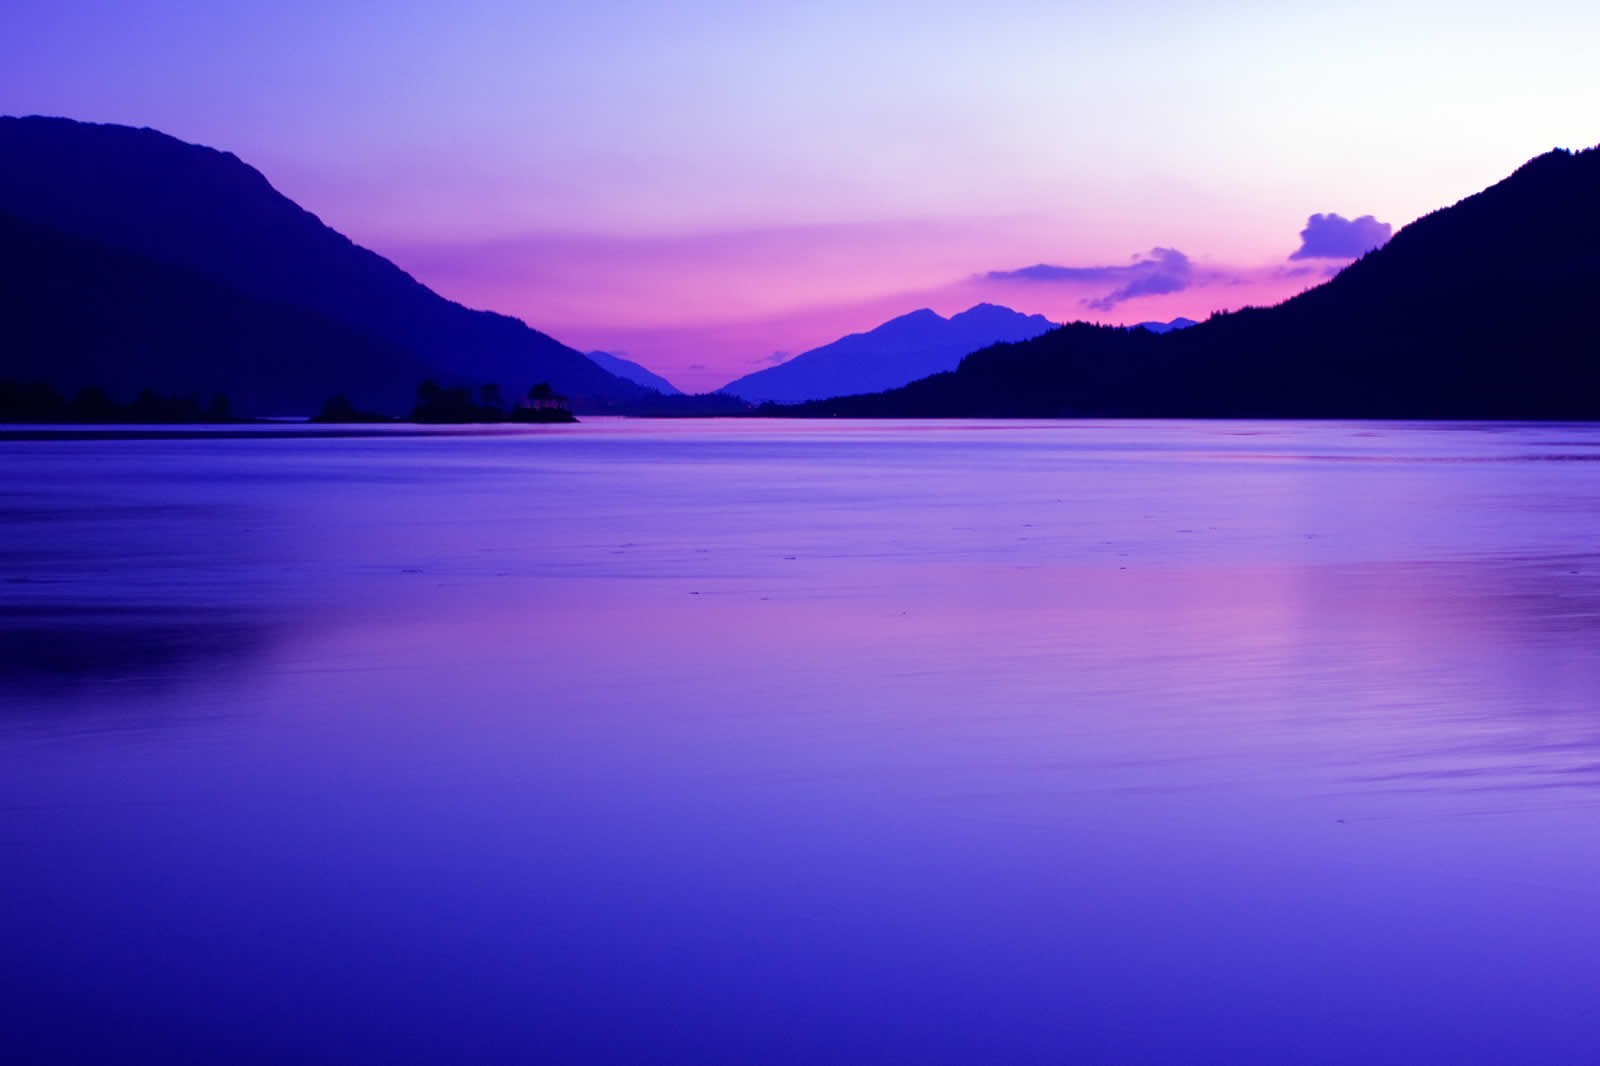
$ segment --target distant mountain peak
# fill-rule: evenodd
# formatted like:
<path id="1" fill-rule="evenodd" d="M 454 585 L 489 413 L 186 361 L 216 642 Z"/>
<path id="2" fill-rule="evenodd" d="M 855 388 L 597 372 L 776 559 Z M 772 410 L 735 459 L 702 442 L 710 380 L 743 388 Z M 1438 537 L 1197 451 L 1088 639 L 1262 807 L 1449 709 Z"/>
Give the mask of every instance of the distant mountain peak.
<path id="1" fill-rule="evenodd" d="M 889 326 L 905 324 L 918 324 L 948 321 L 932 309 L 925 307 L 894 317 L 874 329 L 882 329 Z"/>
<path id="2" fill-rule="evenodd" d="M 891 388 L 925 376 L 954 368 L 967 354 L 998 342 L 1032 338 L 1054 327 L 1044 316 L 1028 316 L 996 304 L 979 304 L 947 319 L 928 308 L 921 308 L 797 356 L 777 366 L 746 375 L 718 390 L 754 402 L 794 402 Z"/>
<path id="3" fill-rule="evenodd" d="M 981 302 L 951 316 L 949 320 L 1003 317 L 1008 318 L 1026 318 L 1043 316 L 1030 316 L 1007 307 L 989 302 Z"/>
<path id="4" fill-rule="evenodd" d="M 1155 321 L 1146 321 L 1127 328 L 1134 329 L 1143 329 L 1156 334 L 1162 334 L 1191 327 L 1198 324 L 1195 320 L 1180 316 L 1167 322 Z"/>

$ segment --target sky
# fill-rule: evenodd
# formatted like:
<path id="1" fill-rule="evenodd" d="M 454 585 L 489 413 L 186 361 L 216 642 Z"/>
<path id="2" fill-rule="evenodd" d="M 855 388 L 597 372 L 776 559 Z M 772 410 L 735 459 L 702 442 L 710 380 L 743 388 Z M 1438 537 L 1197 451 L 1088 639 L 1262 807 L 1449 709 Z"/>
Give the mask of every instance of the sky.
<path id="1" fill-rule="evenodd" d="M 948 315 L 984 300 L 1065 321 L 1137 322 L 1275 302 L 1319 281 L 1411 220 L 1491 184 L 1537 153 L 1600 143 L 1600 79 L 1593 75 L 1600 6 L 1590 2 L 1473 3 L 1403 0 L 1372 4 L 1057 2 L 764 4 L 723 0 L 417 3 L 10 0 L 0 41 L 0 111 L 142 125 L 238 154 L 293 200 L 454 300 L 515 315 L 575 347 L 623 353 L 693 392 L 710 389 L 781 358 L 924 306 Z"/>

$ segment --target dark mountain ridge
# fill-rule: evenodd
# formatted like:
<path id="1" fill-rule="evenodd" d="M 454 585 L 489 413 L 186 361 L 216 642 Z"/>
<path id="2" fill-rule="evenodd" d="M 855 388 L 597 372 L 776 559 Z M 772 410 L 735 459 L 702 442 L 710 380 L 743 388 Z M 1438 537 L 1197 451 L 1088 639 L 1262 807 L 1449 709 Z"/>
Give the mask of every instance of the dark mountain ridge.
<path id="1" fill-rule="evenodd" d="M 1479 419 L 1600 419 L 1600 330 L 1592 313 L 1600 282 L 1600 149 L 1556 151 L 1535 158 L 1495 186 L 1421 218 L 1326 282 L 1276 306 L 1216 314 L 1201 324 L 1163 334 L 1075 323 L 1026 342 L 997 345 L 966 357 L 958 369 L 887 392 L 803 405 L 788 412 L 803 415 L 959 417 L 1345 417 Z"/>
<path id="2" fill-rule="evenodd" d="M 257 303 L 307 312 L 369 337 L 368 346 L 402 351 L 442 380 L 474 385 L 492 382 L 519 394 L 536 381 L 547 381 L 579 402 L 602 406 L 650 396 L 649 391 L 605 371 L 578 352 L 508 316 L 473 310 L 439 296 L 383 257 L 349 240 L 276 191 L 260 173 L 229 153 L 183 142 L 154 130 L 32 117 L 0 119 L 0 209 L 17 219 L 211 280 Z M 393 389 L 378 380 L 351 394 L 364 403 L 387 403 L 379 394 Z M 313 411 L 329 387 L 309 378 L 298 383 Z M 113 291 L 85 291 L 82 303 L 121 302 Z M 166 309 L 174 317 L 204 313 L 181 299 Z M 411 375 L 413 367 L 397 364 L 394 375 Z M 146 349 L 144 357 L 159 362 L 164 353 Z M 225 359 L 229 346 L 223 338 L 216 357 Z M 164 285 L 163 294 L 178 300 L 179 291 Z M 294 390 L 286 379 L 280 392 Z"/>
<path id="3" fill-rule="evenodd" d="M 411 353 L 318 312 L 262 300 L 201 273 L 0 213 L 0 377 L 48 381 L 69 395 L 83 388 L 101 388 L 124 402 L 146 388 L 170 395 L 225 393 L 240 408 L 256 414 L 307 413 L 324 393 L 354 393 L 387 410 L 405 411 L 417 383 L 434 370 Z"/>

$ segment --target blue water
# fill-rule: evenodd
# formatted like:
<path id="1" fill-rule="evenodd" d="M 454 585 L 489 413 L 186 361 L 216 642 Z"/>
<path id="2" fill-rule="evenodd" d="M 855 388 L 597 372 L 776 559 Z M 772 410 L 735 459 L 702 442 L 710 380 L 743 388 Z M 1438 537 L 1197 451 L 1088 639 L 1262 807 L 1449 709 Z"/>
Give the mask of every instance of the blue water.
<path id="1" fill-rule="evenodd" d="M 0 1014 L 7 1061 L 305 1063 L 1581 1063 L 1600 1052 L 1600 426 L 1304 423 L 775 423 L 599 420 L 509 433 L 0 442 Z"/>

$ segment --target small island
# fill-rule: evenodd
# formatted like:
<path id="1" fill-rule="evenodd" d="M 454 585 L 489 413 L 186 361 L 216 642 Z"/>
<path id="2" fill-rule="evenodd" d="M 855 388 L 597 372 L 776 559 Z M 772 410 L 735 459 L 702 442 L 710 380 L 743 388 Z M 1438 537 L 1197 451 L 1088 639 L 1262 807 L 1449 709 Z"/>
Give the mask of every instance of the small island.
<path id="1" fill-rule="evenodd" d="M 420 383 L 412 410 L 407 418 L 398 419 L 383 414 L 359 409 L 343 394 L 330 397 L 310 422 L 344 424 L 406 422 L 426 424 L 553 423 L 575 423 L 579 420 L 571 412 L 567 397 L 557 394 L 547 381 L 536 384 L 510 408 L 505 405 L 499 385 L 491 384 L 480 385 L 475 400 L 470 389 L 463 387 L 446 388 L 429 378 Z"/>
<path id="2" fill-rule="evenodd" d="M 415 423 L 434 424 L 496 423 L 507 422 L 534 423 L 574 423 L 578 419 L 571 413 L 566 396 L 558 395 L 547 381 L 537 384 L 508 409 L 503 401 L 500 386 L 493 384 L 479 386 L 476 402 L 467 387 L 445 388 L 430 379 L 422 382 L 418 387 L 416 401 L 408 420 Z"/>

